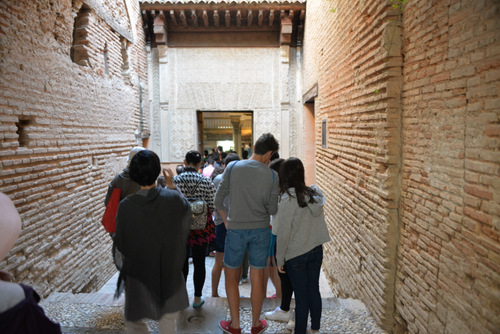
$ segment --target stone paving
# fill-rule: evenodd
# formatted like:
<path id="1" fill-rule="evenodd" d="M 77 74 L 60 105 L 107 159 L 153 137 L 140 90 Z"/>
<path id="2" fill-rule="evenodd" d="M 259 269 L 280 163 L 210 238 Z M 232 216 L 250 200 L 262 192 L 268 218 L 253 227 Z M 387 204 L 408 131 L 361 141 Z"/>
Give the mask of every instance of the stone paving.
<path id="1" fill-rule="evenodd" d="M 124 297 L 114 301 L 113 294 L 116 281 L 116 275 L 99 292 L 86 294 L 55 293 L 40 303 L 48 316 L 61 324 L 63 333 L 75 333 L 120 334 L 124 333 L 123 312 Z M 323 273 L 320 282 L 323 301 L 322 326 L 321 334 L 366 333 L 380 334 L 386 333 L 379 328 L 362 303 L 356 300 L 348 299 L 339 299 L 334 297 Z M 220 298 L 212 298 L 210 272 L 213 265 L 213 258 L 207 258 L 207 278 L 203 292 L 205 296 L 205 303 L 201 309 L 195 310 L 190 307 L 180 314 L 178 329 L 178 334 L 194 334 L 223 333 L 218 327 L 219 320 L 230 318 L 228 305 L 225 296 L 223 274 L 219 288 Z M 241 302 L 240 311 L 242 333 L 249 334 L 251 323 L 250 283 L 240 285 Z M 268 334 L 290 334 L 292 331 L 286 329 L 286 323 L 273 321 L 269 321 Z M 265 298 L 262 312 L 270 311 L 279 306 L 277 298 Z M 158 333 L 156 322 L 148 320 L 148 327 L 152 333 Z M 192 265 L 188 279 L 188 291 L 192 299 Z M 267 293 L 268 297 L 272 296 L 274 288 L 269 281 Z M 292 308 L 295 306 L 292 300 Z"/>

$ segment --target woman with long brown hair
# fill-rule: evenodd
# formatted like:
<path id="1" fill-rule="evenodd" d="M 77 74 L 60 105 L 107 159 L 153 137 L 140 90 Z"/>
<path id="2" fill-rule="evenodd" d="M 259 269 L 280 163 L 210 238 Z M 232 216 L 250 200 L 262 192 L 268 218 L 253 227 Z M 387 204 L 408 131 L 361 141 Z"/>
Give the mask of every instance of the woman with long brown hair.
<path id="1" fill-rule="evenodd" d="M 280 165 L 280 192 L 281 196 L 277 214 L 273 226 L 273 233 L 277 235 L 277 251 L 276 256 L 278 271 L 282 273 L 287 273 L 292 284 L 296 302 L 295 315 L 295 334 L 305 334 L 307 329 L 307 321 L 310 313 L 311 319 L 311 333 L 319 332 L 322 307 L 321 297 L 319 289 L 319 279 L 323 256 L 322 244 L 331 241 L 323 214 L 324 196 L 317 186 L 305 186 L 304 167 L 300 159 L 296 158 L 289 158 Z"/>

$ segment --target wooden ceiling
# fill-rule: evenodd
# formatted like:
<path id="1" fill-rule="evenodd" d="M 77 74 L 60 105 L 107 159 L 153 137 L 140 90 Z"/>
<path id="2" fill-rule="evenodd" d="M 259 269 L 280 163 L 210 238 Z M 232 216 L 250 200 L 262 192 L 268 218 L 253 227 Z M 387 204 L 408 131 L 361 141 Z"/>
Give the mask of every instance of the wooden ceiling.
<path id="1" fill-rule="evenodd" d="M 262 46 L 301 45 L 305 18 L 305 2 L 301 1 L 293 2 L 284 2 L 280 1 L 270 2 L 247 1 L 231 2 L 206 2 L 150 1 L 141 1 L 141 9 L 147 41 L 153 47 L 160 44 L 165 44 L 171 46 L 234 46 L 257 46 L 261 44 Z"/>

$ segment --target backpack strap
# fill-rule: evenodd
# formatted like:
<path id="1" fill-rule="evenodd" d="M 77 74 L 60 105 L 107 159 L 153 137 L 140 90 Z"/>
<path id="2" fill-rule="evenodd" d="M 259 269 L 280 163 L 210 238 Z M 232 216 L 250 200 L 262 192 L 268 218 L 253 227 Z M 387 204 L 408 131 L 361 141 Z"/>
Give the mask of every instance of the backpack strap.
<path id="1" fill-rule="evenodd" d="M 187 184 L 188 183 L 184 183 L 188 189 L 189 193 L 190 193 L 189 197 L 195 196 L 194 195 L 194 194 L 198 188 L 199 185 L 203 179 L 203 177 L 200 177 L 198 181 L 194 187 L 195 188 L 189 188 Z"/>
<path id="2" fill-rule="evenodd" d="M 236 165 L 238 161 L 236 161 L 231 167 L 229 170 L 228 183 L 228 187 L 230 184 L 230 179 L 232 168 Z"/>

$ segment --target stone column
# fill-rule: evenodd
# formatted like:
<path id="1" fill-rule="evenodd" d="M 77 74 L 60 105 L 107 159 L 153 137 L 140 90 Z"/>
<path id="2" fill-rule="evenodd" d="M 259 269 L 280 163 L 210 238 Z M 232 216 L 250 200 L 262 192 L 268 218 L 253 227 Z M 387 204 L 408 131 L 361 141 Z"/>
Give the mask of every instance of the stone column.
<path id="1" fill-rule="evenodd" d="M 159 95 L 158 76 L 158 49 L 147 46 L 148 77 L 150 112 L 150 129 L 151 133 L 150 138 L 149 148 L 154 151 L 160 154 L 161 150 L 161 142 L 160 117 L 160 111 L 158 95 Z"/>
<path id="2" fill-rule="evenodd" d="M 281 20 L 280 49 L 280 65 L 279 70 L 280 94 L 281 116 L 281 129 L 280 148 L 279 152 L 281 158 L 288 158 L 290 154 L 290 114 L 291 108 L 289 92 L 289 82 L 290 60 L 290 47 L 292 31 L 292 17 L 288 14 L 282 16 Z"/>
<path id="3" fill-rule="evenodd" d="M 281 45 L 280 48 L 280 69 L 279 67 L 280 86 L 281 126 L 281 130 L 280 147 L 279 151 L 280 157 L 284 158 L 288 158 L 290 153 L 290 109 L 289 84 L 289 69 L 290 45 Z"/>
<path id="4" fill-rule="evenodd" d="M 236 151 L 241 158 L 241 116 L 230 116 L 231 122 L 233 129 L 233 135 L 234 151 Z"/>
<path id="5" fill-rule="evenodd" d="M 171 161 L 171 149 L 170 145 L 171 143 L 170 132 L 168 127 L 170 115 L 169 106 L 169 96 L 168 55 L 168 45 L 158 45 L 158 66 L 159 102 L 159 107 L 160 109 L 158 122 L 160 122 L 159 128 L 161 141 L 158 153 L 162 162 Z"/>

